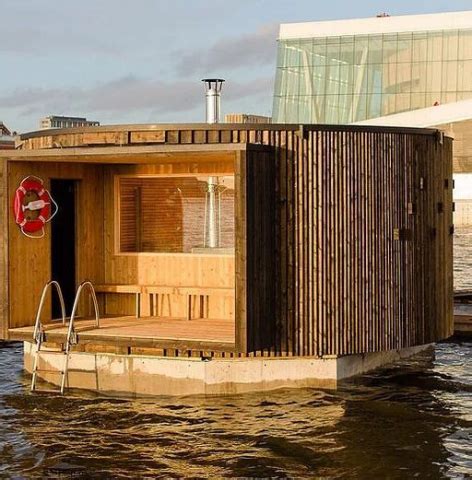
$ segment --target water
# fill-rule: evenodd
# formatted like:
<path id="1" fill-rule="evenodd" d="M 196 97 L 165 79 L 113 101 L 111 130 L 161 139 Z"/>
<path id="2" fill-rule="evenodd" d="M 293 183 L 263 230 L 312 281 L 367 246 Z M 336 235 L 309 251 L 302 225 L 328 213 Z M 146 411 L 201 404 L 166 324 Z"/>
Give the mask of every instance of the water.
<path id="1" fill-rule="evenodd" d="M 427 353 L 344 383 L 340 390 L 297 389 L 229 397 L 196 397 L 131 400 L 106 398 L 84 393 L 68 394 L 64 397 L 28 394 L 29 380 L 22 372 L 22 353 L 20 344 L 0 344 L 0 478 L 66 478 L 247 477 L 279 477 L 373 479 L 447 478 L 456 479 L 472 478 L 472 341 L 453 340 L 437 345 L 434 357 Z M 455 280 L 456 288 L 471 288 L 471 279 L 467 269 L 472 267 L 472 229 L 457 231 L 455 242 L 456 251 Z"/>

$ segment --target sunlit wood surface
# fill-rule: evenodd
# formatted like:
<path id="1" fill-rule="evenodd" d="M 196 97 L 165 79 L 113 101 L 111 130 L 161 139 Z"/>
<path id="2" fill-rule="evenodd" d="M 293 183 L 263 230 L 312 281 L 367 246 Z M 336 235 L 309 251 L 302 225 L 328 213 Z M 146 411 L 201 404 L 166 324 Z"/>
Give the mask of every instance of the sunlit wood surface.
<path id="1" fill-rule="evenodd" d="M 180 318 L 152 317 L 145 317 L 137 318 L 130 316 L 100 318 L 100 328 L 95 328 L 95 319 L 84 319 L 75 321 L 75 329 L 79 337 L 79 343 L 83 341 L 101 341 L 112 344 L 127 341 L 132 345 L 142 339 L 147 340 L 184 341 L 227 344 L 233 344 L 235 340 L 235 328 L 234 321 L 223 319 L 196 319 L 188 320 Z M 67 332 L 67 327 L 60 324 L 45 324 L 46 335 L 51 340 L 65 340 Z M 29 326 L 14 329 L 10 329 L 11 338 L 22 340 L 32 340 L 33 327 Z"/>

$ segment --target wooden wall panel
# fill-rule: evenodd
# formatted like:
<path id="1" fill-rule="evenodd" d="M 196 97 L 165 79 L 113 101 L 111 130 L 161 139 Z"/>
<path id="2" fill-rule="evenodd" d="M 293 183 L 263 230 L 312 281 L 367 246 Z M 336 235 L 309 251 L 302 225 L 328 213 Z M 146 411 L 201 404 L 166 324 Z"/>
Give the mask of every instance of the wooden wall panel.
<path id="1" fill-rule="evenodd" d="M 8 194 L 8 165 L 6 160 L 0 160 L 0 339 L 4 339 L 8 338 L 9 315 L 9 300 L 8 295 L 9 289 L 8 252 L 8 235 L 9 231 L 8 224 L 8 216 L 10 204 Z"/>
<path id="2" fill-rule="evenodd" d="M 275 244 L 275 166 L 273 155 L 268 152 L 247 152 L 245 170 L 245 211 L 243 215 L 246 220 L 246 235 L 241 243 L 245 242 L 245 258 L 246 262 L 245 273 L 245 284 L 247 311 L 246 318 L 247 340 L 247 351 L 252 352 L 265 350 L 274 352 L 276 328 L 276 297 L 275 268 L 276 258 L 274 254 Z"/>
<path id="3" fill-rule="evenodd" d="M 277 313 L 279 328 L 274 349 L 290 355 L 342 355 L 396 349 L 432 342 L 452 334 L 452 285 L 451 281 L 452 245 L 451 187 L 452 182 L 451 139 L 445 138 L 442 144 L 438 137 L 397 133 L 336 131 L 334 127 L 331 131 L 308 131 L 301 135 L 287 137 L 287 149 L 278 149 L 277 211 Z"/>
<path id="4" fill-rule="evenodd" d="M 76 284 L 86 279 L 99 283 L 103 282 L 104 265 L 103 254 L 103 184 L 102 167 L 72 164 L 9 163 L 8 198 L 13 199 L 15 191 L 22 179 L 29 175 L 35 175 L 43 179 L 48 189 L 51 178 L 59 179 L 64 178 L 78 180 L 76 217 L 78 237 L 76 245 L 77 271 Z M 31 239 L 24 236 L 15 223 L 11 209 L 11 200 L 7 209 L 9 236 L 9 328 L 33 325 L 42 290 L 46 282 L 50 280 L 51 272 L 50 248 L 51 242 L 49 225 L 45 229 L 45 237 L 38 239 Z M 50 315 L 49 304 L 45 310 L 45 319 Z M 60 204 L 58 208 L 68 208 Z"/>

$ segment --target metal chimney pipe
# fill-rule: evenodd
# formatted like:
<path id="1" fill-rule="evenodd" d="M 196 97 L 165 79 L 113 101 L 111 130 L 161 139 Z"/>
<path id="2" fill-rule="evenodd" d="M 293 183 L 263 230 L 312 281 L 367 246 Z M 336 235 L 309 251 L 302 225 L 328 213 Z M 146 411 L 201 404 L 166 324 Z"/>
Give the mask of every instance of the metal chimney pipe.
<path id="1" fill-rule="evenodd" d="M 207 182 L 207 209 L 206 209 L 208 218 L 206 223 L 207 227 L 206 243 L 205 247 L 211 248 L 215 248 L 219 247 L 219 240 L 218 221 L 217 217 L 219 213 L 218 210 L 217 199 L 218 177 L 210 176 Z"/>
<path id="2" fill-rule="evenodd" d="M 210 124 L 218 123 L 220 122 L 221 108 L 221 94 L 222 86 L 225 81 L 224 79 L 214 79 L 208 78 L 201 81 L 205 83 L 206 101 L 206 122 Z"/>

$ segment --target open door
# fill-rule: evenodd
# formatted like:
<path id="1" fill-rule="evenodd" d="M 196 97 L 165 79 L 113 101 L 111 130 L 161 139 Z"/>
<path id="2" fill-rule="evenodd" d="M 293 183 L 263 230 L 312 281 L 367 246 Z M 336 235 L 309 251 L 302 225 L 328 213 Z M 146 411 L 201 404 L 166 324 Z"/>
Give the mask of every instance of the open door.
<path id="1" fill-rule="evenodd" d="M 52 179 L 50 188 L 51 194 L 59 206 L 58 212 L 51 224 L 51 279 L 58 281 L 61 287 L 63 293 L 66 310 L 66 314 L 70 315 L 75 295 L 76 287 L 76 187 L 76 181 L 67 179 Z M 52 295 L 52 314 L 53 318 L 61 318 L 61 313 L 60 304 L 57 295 Z"/>

